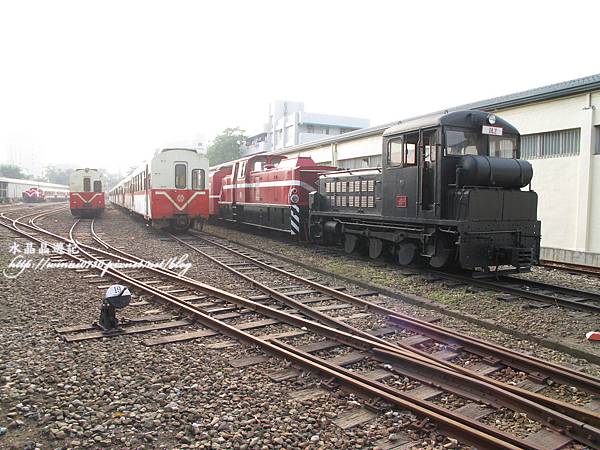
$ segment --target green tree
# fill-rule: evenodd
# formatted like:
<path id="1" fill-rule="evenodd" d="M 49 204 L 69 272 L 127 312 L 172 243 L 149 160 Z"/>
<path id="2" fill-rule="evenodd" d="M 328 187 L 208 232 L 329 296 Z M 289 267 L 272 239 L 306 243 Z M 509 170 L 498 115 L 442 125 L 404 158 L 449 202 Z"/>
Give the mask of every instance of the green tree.
<path id="1" fill-rule="evenodd" d="M 11 178 L 20 179 L 24 179 L 28 176 L 22 168 L 16 165 L 12 164 L 0 164 L 0 176 Z"/>
<path id="2" fill-rule="evenodd" d="M 227 128 L 212 141 L 207 150 L 207 155 L 211 166 L 240 158 L 241 154 L 241 146 L 247 138 L 239 127 Z"/>
<path id="3" fill-rule="evenodd" d="M 109 190 L 113 188 L 123 177 L 117 173 L 109 172 L 108 170 L 104 169 L 100 169 L 100 171 L 104 177 L 106 181 L 106 187 L 105 185 L 106 190 Z"/>
<path id="4" fill-rule="evenodd" d="M 54 166 L 49 166 L 45 168 L 45 175 L 48 182 L 53 183 L 65 185 L 69 185 L 69 178 L 74 169 L 62 169 L 58 167 Z"/>

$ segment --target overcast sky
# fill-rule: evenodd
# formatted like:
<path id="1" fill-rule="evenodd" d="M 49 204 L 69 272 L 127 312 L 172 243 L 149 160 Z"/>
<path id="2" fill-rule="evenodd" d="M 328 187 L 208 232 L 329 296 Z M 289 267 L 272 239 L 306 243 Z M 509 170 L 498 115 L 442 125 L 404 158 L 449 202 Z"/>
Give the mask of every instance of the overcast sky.
<path id="1" fill-rule="evenodd" d="M 35 159 L 43 164 L 70 163 L 88 167 L 127 168 L 151 156 L 157 147 L 209 139 L 226 127 L 239 126 L 251 132 L 267 120 L 268 103 L 275 98 L 303 101 L 307 111 L 369 118 L 374 125 L 474 101 L 575 78 L 600 73 L 597 20 L 600 15 L 600 2 L 458 1 L 272 1 L 80 1 L 19 1 L 0 2 L 0 162 L 16 151 L 35 152 Z"/>

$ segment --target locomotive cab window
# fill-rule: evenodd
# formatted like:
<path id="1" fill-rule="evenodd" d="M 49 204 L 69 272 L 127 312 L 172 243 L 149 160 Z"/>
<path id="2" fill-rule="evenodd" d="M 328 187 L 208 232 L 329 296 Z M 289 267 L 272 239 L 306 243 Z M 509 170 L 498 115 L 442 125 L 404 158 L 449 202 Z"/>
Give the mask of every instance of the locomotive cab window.
<path id="1" fill-rule="evenodd" d="M 419 133 L 414 133 L 407 135 L 403 138 L 404 144 L 404 151 L 403 166 L 415 166 L 417 163 L 417 146 L 419 142 Z"/>
<path id="2" fill-rule="evenodd" d="M 83 188 L 84 192 L 90 192 L 91 190 L 91 179 L 88 177 L 84 177 L 83 180 Z"/>
<path id="3" fill-rule="evenodd" d="M 401 138 L 396 140 L 390 141 L 388 144 L 388 162 L 390 166 L 397 166 L 402 164 L 403 141 Z"/>
<path id="4" fill-rule="evenodd" d="M 96 180 L 95 182 L 94 180 L 94 192 L 98 193 L 102 192 L 102 183 L 100 180 Z"/>
<path id="5" fill-rule="evenodd" d="M 498 136 L 492 135 L 486 135 L 472 130 L 450 129 L 446 129 L 445 135 L 446 139 L 445 154 L 450 156 L 477 155 L 504 158 L 514 158 L 518 157 L 518 137 L 511 135 Z"/>
<path id="6" fill-rule="evenodd" d="M 489 156 L 493 157 L 506 158 L 517 158 L 517 136 L 489 136 Z"/>
<path id="7" fill-rule="evenodd" d="M 419 133 L 413 133 L 391 141 L 388 144 L 388 166 L 415 166 L 417 162 L 416 153 L 419 140 Z"/>
<path id="8" fill-rule="evenodd" d="M 465 155 L 478 155 L 478 144 L 479 137 L 478 133 L 469 130 L 447 129 L 446 132 L 446 155 L 452 155 L 456 156 Z"/>
<path id="9" fill-rule="evenodd" d="M 192 172 L 192 189 L 195 190 L 201 190 L 205 189 L 205 171 L 202 169 L 194 169 Z"/>
<path id="10" fill-rule="evenodd" d="M 186 187 L 187 169 L 185 164 L 175 164 L 175 188 L 178 189 L 185 189 Z"/>

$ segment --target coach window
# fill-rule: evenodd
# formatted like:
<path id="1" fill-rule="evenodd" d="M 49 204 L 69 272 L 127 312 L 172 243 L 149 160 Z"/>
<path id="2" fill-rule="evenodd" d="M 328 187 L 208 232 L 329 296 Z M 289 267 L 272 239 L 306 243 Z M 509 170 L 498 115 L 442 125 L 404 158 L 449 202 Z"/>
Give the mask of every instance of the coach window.
<path id="1" fill-rule="evenodd" d="M 95 182 L 94 180 L 94 192 L 98 193 L 102 192 L 102 184 L 100 180 L 96 180 Z"/>
<path id="2" fill-rule="evenodd" d="M 91 190 L 91 182 L 89 177 L 84 177 L 83 180 L 83 188 L 84 192 L 90 192 Z"/>
<path id="3" fill-rule="evenodd" d="M 390 166 L 397 166 L 402 164 L 402 159 L 403 139 L 397 139 L 388 143 L 388 161 Z"/>
<path id="4" fill-rule="evenodd" d="M 184 164 L 176 164 L 175 167 L 175 188 L 178 189 L 185 189 L 186 187 L 186 182 L 187 174 L 186 165 Z"/>
<path id="5" fill-rule="evenodd" d="M 201 190 L 205 189 L 205 171 L 202 169 L 194 169 L 192 172 L 192 189 L 195 190 Z"/>

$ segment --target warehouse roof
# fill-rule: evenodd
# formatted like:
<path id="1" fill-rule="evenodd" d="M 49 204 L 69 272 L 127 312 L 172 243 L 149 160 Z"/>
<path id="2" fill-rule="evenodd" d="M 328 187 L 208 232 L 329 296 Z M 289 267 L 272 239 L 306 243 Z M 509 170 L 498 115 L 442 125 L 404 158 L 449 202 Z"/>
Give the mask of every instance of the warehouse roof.
<path id="1" fill-rule="evenodd" d="M 0 182 L 5 182 L 11 184 L 23 184 L 36 186 L 42 188 L 50 188 L 63 189 L 68 190 L 70 186 L 38 181 L 35 180 L 17 179 L 5 177 L 0 177 Z"/>
<path id="2" fill-rule="evenodd" d="M 452 111 L 474 109 L 478 109 L 486 111 L 493 111 L 504 108 L 522 105 L 539 101 L 559 98 L 600 89 L 600 74 L 593 75 L 536 88 L 503 96 L 491 98 L 438 111 L 429 114 L 413 117 L 405 120 L 414 120 L 424 117 L 437 115 Z M 377 126 L 362 129 L 299 145 L 284 148 L 272 153 L 279 154 L 284 154 L 334 143 L 342 142 L 368 136 L 381 135 L 388 128 L 402 122 L 397 121 Z"/>

